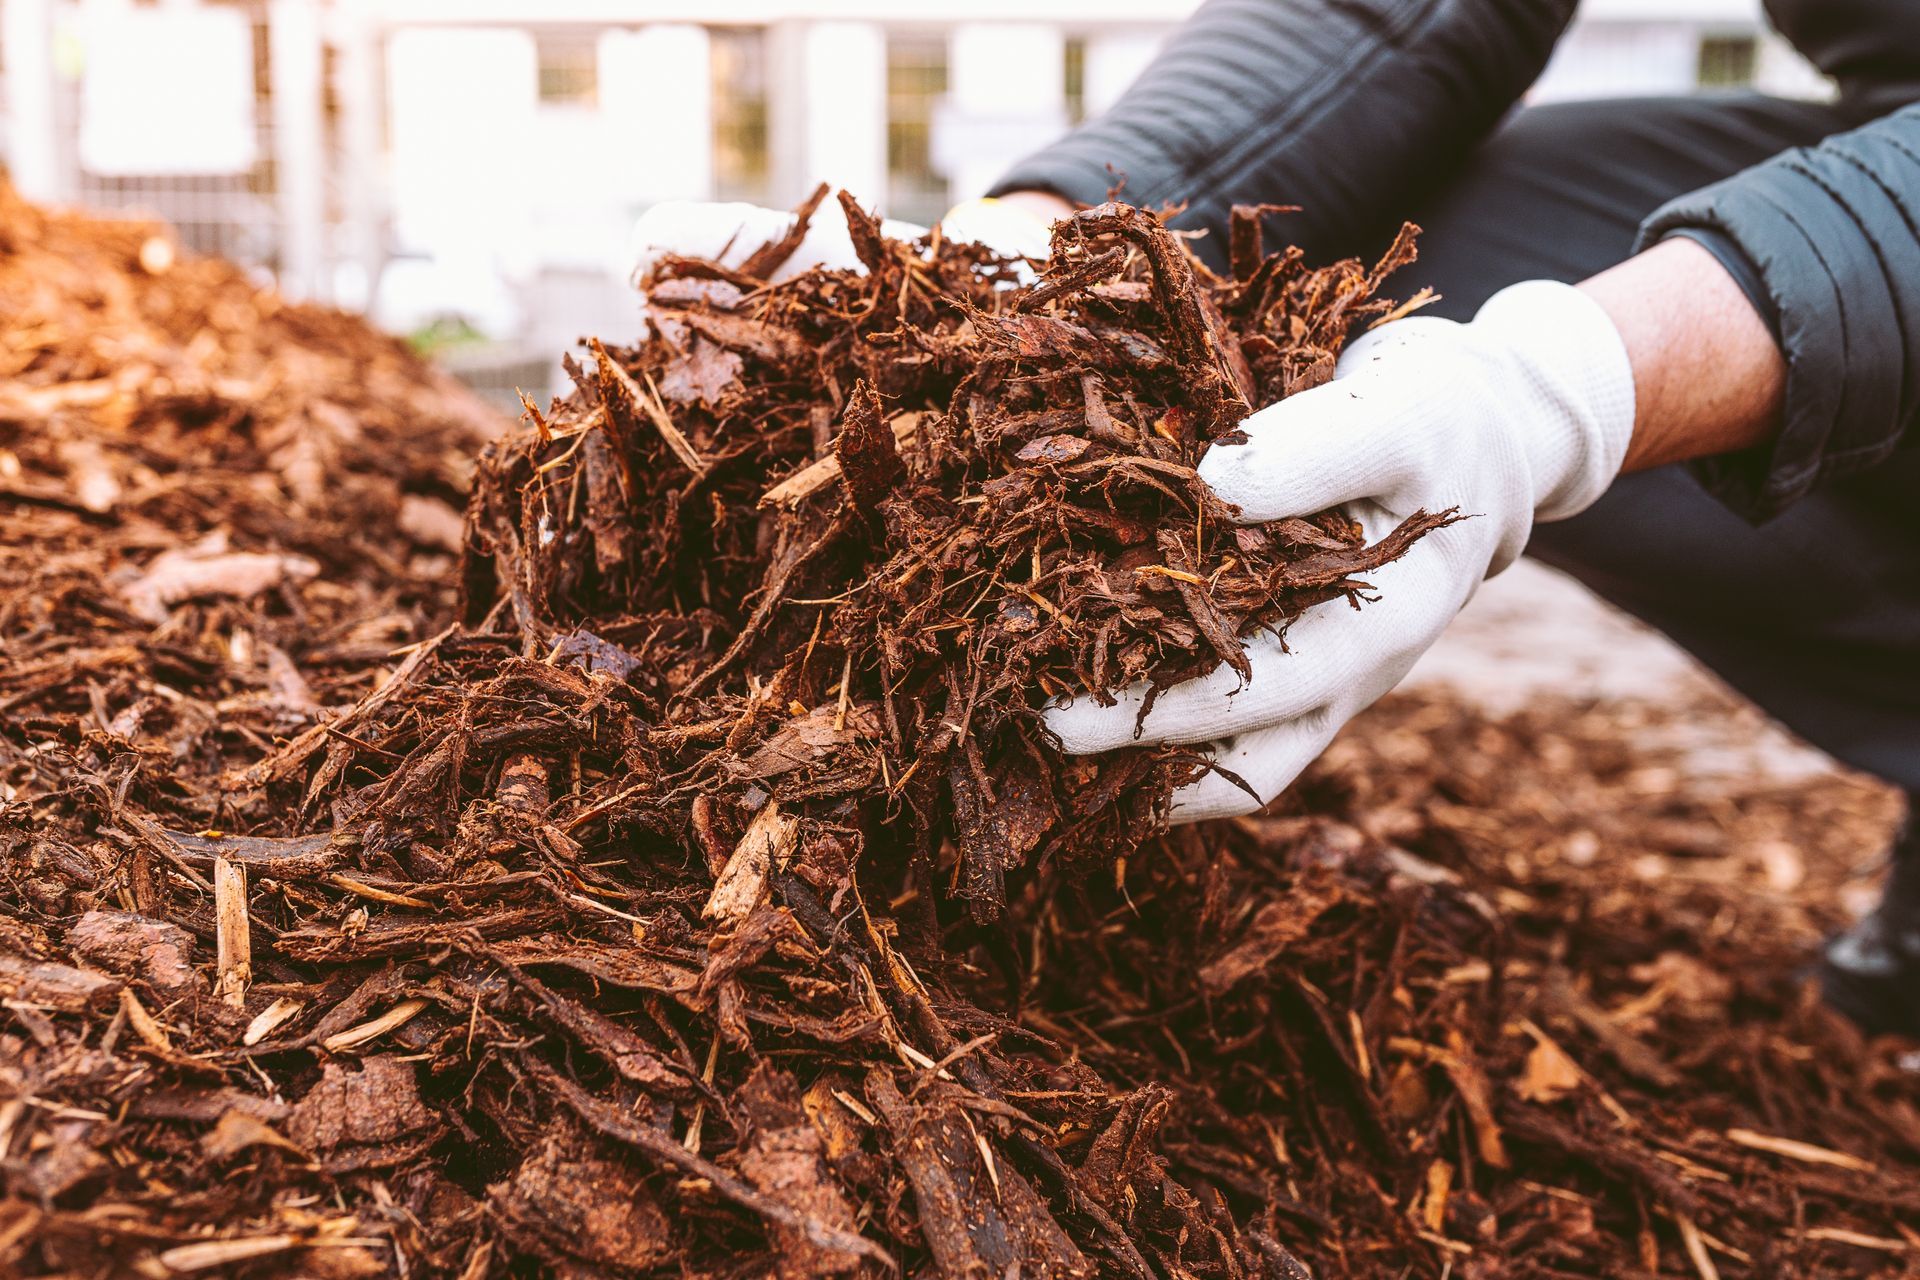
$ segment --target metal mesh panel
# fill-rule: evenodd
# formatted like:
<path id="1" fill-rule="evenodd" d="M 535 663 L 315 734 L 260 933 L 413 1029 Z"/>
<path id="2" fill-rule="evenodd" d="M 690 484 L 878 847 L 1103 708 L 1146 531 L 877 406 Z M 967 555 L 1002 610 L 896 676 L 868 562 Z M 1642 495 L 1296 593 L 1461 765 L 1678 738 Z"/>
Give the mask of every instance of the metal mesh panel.
<path id="1" fill-rule="evenodd" d="M 61 76 L 56 101 L 58 135 L 69 143 L 66 187 L 77 202 L 103 212 L 124 212 L 130 216 L 159 216 L 175 226 L 184 245 L 197 251 L 219 254 L 246 265 L 274 271 L 281 266 L 281 226 L 276 202 L 275 148 L 266 5 L 257 3 L 232 6 L 246 14 L 252 34 L 253 76 L 253 127 L 257 136 L 256 160 L 250 170 L 236 174 L 162 174 L 122 176 L 89 172 L 77 146 L 81 123 L 82 80 L 72 76 Z M 81 60 L 86 57 L 79 5 L 65 5 L 56 10 L 56 23 L 68 39 L 82 42 L 76 53 Z"/>

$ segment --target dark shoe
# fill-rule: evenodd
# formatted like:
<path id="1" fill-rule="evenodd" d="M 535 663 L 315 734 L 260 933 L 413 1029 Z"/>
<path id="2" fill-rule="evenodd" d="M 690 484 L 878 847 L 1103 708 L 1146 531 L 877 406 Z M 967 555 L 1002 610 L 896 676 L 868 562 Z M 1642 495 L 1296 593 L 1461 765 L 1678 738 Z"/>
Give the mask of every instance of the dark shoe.
<path id="1" fill-rule="evenodd" d="M 1911 828 L 1895 844 L 1891 852 L 1892 868 L 1879 906 L 1828 943 L 1816 970 L 1825 1001 L 1870 1034 L 1898 1034 L 1920 1040 L 1920 834 Z"/>

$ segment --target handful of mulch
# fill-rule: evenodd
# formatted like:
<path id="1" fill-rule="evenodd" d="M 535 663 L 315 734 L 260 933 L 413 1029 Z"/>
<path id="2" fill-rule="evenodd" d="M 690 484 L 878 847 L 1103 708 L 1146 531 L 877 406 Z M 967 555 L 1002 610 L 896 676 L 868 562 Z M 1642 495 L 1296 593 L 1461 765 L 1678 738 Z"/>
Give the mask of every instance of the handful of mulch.
<path id="1" fill-rule="evenodd" d="M 1112 862 L 1155 826 L 1172 788 L 1210 766 L 1193 750 L 1161 748 L 1069 763 L 1048 747 L 1035 712 L 1061 694 L 1182 681 L 1222 662 L 1247 673 L 1242 639 L 1319 603 L 1365 590 L 1363 576 L 1453 517 L 1420 512 L 1375 547 L 1340 513 L 1241 527 L 1194 471 L 1202 453 L 1259 407 L 1326 380 L 1348 331 L 1395 310 L 1374 295 L 1382 278 L 1412 258 L 1412 227 L 1372 271 L 1353 261 L 1308 271 L 1297 253 L 1262 254 L 1257 209 L 1236 216 L 1232 278 L 1211 275 L 1152 212 L 1111 203 L 1060 222 L 1040 281 L 1012 288 L 1013 267 L 972 244 L 890 242 L 848 196 L 840 200 L 865 272 L 813 270 L 779 286 L 764 282 L 800 241 L 824 187 L 782 241 L 760 248 L 739 269 L 669 257 L 648 284 L 649 337 L 629 349 L 599 346 L 576 394 L 492 453 L 473 506 L 468 621 L 506 604 L 529 652 L 547 654 L 600 640 L 622 645 L 654 705 L 645 715 L 679 735 L 628 784 L 622 815 L 675 831 L 698 800 L 708 849 L 729 850 L 767 802 L 834 818 L 863 850 L 884 855 L 929 908 L 942 878 L 983 923 L 1004 909 L 1007 873 L 1043 856 Z"/>

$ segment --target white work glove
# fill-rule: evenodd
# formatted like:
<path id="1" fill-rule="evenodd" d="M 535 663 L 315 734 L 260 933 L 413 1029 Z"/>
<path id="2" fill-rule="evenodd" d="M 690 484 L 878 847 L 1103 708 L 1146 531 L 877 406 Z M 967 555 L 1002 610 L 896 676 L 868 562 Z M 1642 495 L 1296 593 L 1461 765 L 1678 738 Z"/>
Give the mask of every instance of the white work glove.
<path id="1" fill-rule="evenodd" d="M 735 268 L 762 245 L 779 239 L 793 225 L 794 213 L 745 203 L 670 201 L 653 206 L 637 220 L 631 238 L 634 279 L 644 279 L 662 257 L 669 254 L 713 260 Z M 980 243 L 1003 257 L 1031 257 L 1044 261 L 1049 251 L 1049 226 L 1023 209 L 989 198 L 964 201 L 940 220 L 943 234 L 956 241 Z M 771 276 L 775 284 L 817 267 L 853 270 L 861 269 L 838 201 L 829 197 L 820 203 L 798 248 Z M 882 233 L 893 239 L 913 240 L 928 234 L 927 227 L 890 219 L 882 221 Z"/>
<path id="2" fill-rule="evenodd" d="M 1598 500 L 1622 467 L 1634 420 L 1634 382 L 1624 343 L 1600 304 L 1570 286 L 1541 281 L 1514 285 L 1489 300 L 1469 325 L 1419 316 L 1384 325 L 1355 341 L 1340 358 L 1333 381 L 1260 411 L 1245 422 L 1246 443 L 1211 447 L 1198 468 L 1204 480 L 1249 523 L 1307 515 L 1343 504 L 1375 542 L 1416 511 L 1456 508 L 1471 517 L 1425 536 L 1401 559 L 1367 576 L 1378 596 L 1358 609 L 1339 599 L 1310 609 L 1280 636 L 1267 632 L 1246 642 L 1252 675 L 1244 684 L 1230 667 L 1164 690 L 1135 733 L 1147 686 L 1129 688 L 1108 708 L 1084 695 L 1046 712 L 1046 724 L 1071 754 L 1153 743 L 1209 744 L 1215 762 L 1251 786 L 1256 798 L 1216 771 L 1175 793 L 1175 822 L 1245 814 L 1277 796 L 1324 748 L 1347 720 L 1395 686 L 1487 577 L 1520 556 L 1535 522 L 1571 517 Z"/>

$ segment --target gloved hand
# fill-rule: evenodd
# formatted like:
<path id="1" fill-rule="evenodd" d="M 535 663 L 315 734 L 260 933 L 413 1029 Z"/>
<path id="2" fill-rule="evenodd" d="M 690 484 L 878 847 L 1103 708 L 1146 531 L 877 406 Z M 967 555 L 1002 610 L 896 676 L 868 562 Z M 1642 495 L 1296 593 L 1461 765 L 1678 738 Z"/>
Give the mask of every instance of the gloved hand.
<path id="1" fill-rule="evenodd" d="M 670 201 L 653 206 L 637 220 L 631 239 L 635 278 L 644 278 L 664 254 L 711 259 L 735 267 L 763 244 L 779 239 L 793 225 L 794 213 L 742 203 Z M 990 197 L 962 202 L 941 219 L 942 232 L 952 240 L 980 243 L 1003 257 L 1033 257 L 1044 261 L 1049 251 L 1049 226 L 1028 211 Z M 821 201 L 800 244 L 771 278 L 776 284 L 817 266 L 858 271 L 861 266 L 848 233 L 843 212 L 835 199 Z M 884 235 L 909 241 L 928 234 L 928 228 L 891 219 L 881 223 Z"/>
<path id="2" fill-rule="evenodd" d="M 1374 542 L 1415 511 L 1455 508 L 1472 517 L 1427 535 L 1404 557 L 1369 576 L 1379 598 L 1357 609 L 1339 600 L 1310 609 L 1280 636 L 1269 633 L 1246 643 L 1252 675 L 1244 684 L 1229 667 L 1162 691 L 1135 735 L 1146 686 L 1130 688 L 1109 708 L 1084 695 L 1047 713 L 1045 722 L 1070 753 L 1082 754 L 1150 743 L 1210 744 L 1215 761 L 1251 786 L 1256 798 L 1216 771 L 1175 794 L 1174 820 L 1191 821 L 1251 812 L 1285 788 L 1323 749 L 1346 721 L 1396 685 L 1482 582 L 1521 555 L 1534 522 L 1570 517 L 1596 501 L 1620 470 L 1632 432 L 1635 402 L 1632 368 L 1615 325 L 1599 304 L 1570 285 L 1530 281 L 1497 293 L 1468 325 L 1418 316 L 1384 325 L 1353 342 L 1338 361 L 1334 380 L 1258 412 L 1245 422 L 1246 443 L 1213 445 L 1199 465 L 1201 477 L 1249 523 L 1305 515 L 1343 504 Z"/>

